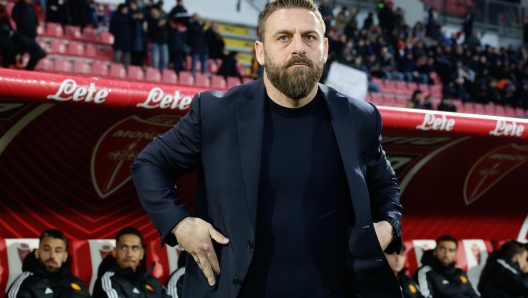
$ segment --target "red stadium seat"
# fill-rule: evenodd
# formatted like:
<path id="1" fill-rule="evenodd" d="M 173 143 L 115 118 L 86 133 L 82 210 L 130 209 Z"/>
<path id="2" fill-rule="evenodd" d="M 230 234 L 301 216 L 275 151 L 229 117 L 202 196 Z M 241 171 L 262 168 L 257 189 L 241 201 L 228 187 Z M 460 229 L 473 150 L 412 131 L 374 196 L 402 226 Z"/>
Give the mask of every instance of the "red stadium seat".
<path id="1" fill-rule="evenodd" d="M 218 71 L 218 67 L 214 59 L 209 59 L 208 62 L 208 67 L 207 71 L 210 73 L 216 74 Z"/>
<path id="2" fill-rule="evenodd" d="M 37 39 L 37 42 L 38 44 L 44 51 L 49 53 L 50 51 L 48 47 L 48 45 L 46 41 L 42 39 Z"/>
<path id="3" fill-rule="evenodd" d="M 67 59 L 60 57 L 56 57 L 54 60 L 54 65 L 53 70 L 54 72 L 65 73 L 71 73 L 72 71 L 71 63 Z"/>
<path id="4" fill-rule="evenodd" d="M 254 79 L 249 77 L 243 77 L 242 85 L 243 84 L 245 84 L 250 83 L 254 81 Z"/>
<path id="5" fill-rule="evenodd" d="M 80 27 L 76 26 L 66 25 L 65 28 L 65 37 L 72 39 L 78 40 L 81 39 L 81 34 Z"/>
<path id="6" fill-rule="evenodd" d="M 71 265 L 70 272 L 82 280 L 91 293 L 97 278 L 97 273 L 99 265 L 106 256 L 112 253 L 112 251 L 115 246 L 115 239 L 103 239 L 101 240 L 73 240 L 69 248 L 69 256 Z"/>
<path id="7" fill-rule="evenodd" d="M 404 108 L 407 107 L 407 98 L 399 96 L 395 98 L 396 100 L 396 105 L 395 105 L 396 107 L 400 107 Z"/>
<path id="8" fill-rule="evenodd" d="M 432 102 L 432 103 L 434 110 L 438 110 L 438 106 L 440 105 L 441 101 L 441 99 L 435 98 L 437 99 L 433 99 Z M 458 111 L 458 106 L 457 109 Z"/>
<path id="9" fill-rule="evenodd" d="M 106 31 L 101 31 L 99 35 L 101 43 L 109 45 L 113 45 L 114 41 L 114 36 L 110 33 Z"/>
<path id="10" fill-rule="evenodd" d="M 489 104 L 484 106 L 484 114 L 487 115 L 496 115 L 495 108 L 493 105 Z"/>
<path id="11" fill-rule="evenodd" d="M 462 102 L 462 101 L 454 99 L 453 98 L 453 103 L 456 108 L 457 112 L 465 112 L 465 108 Z"/>
<path id="12" fill-rule="evenodd" d="M 72 73 L 78 74 L 81 75 L 89 75 L 90 73 L 90 69 L 88 64 L 87 61 L 80 59 L 75 59 L 73 62 L 73 68 Z"/>
<path id="13" fill-rule="evenodd" d="M 506 116 L 506 112 L 504 107 L 502 106 L 496 105 L 495 108 L 495 115 L 498 116 L 504 116 L 502 117 Z"/>
<path id="14" fill-rule="evenodd" d="M 95 45 L 91 44 L 88 43 L 87 45 L 86 43 L 85 54 L 88 58 L 89 57 L 93 58 L 99 55 L 99 53 L 98 49 Z"/>
<path id="15" fill-rule="evenodd" d="M 503 244 L 509 241 L 508 239 L 504 240 L 500 240 L 495 242 L 494 246 L 494 250 L 498 250 L 496 251 L 500 250 Z"/>
<path id="16" fill-rule="evenodd" d="M 434 98 L 443 98 L 443 94 L 442 87 L 441 85 L 431 85 L 430 88 L 430 94 L 432 94 Z"/>
<path id="17" fill-rule="evenodd" d="M 125 68 L 123 64 L 113 63 L 110 64 L 109 72 L 108 76 L 112 78 L 119 79 L 125 79 L 127 75 L 126 72 Z"/>
<path id="18" fill-rule="evenodd" d="M 91 74 L 95 76 L 101 77 L 108 76 L 108 69 L 107 64 L 98 60 L 94 60 L 92 63 L 92 65 Z"/>
<path id="19" fill-rule="evenodd" d="M 475 103 L 474 106 L 474 111 L 477 115 L 478 114 L 484 115 L 485 113 L 484 106 L 481 104 Z"/>
<path id="20" fill-rule="evenodd" d="M 144 73 L 141 67 L 139 66 L 135 66 L 131 65 L 129 66 L 128 66 L 126 78 L 129 80 L 138 81 L 143 81 L 145 78 Z"/>
<path id="21" fill-rule="evenodd" d="M 226 82 L 223 76 L 217 75 L 212 75 L 211 78 L 211 88 L 217 90 L 222 90 L 226 89 Z"/>
<path id="22" fill-rule="evenodd" d="M 370 98 L 372 102 L 373 103 L 378 106 L 382 106 L 383 104 L 383 98 L 381 94 L 379 93 L 370 93 Z"/>
<path id="23" fill-rule="evenodd" d="M 156 262 L 151 274 L 159 280 L 162 284 L 166 284 L 171 273 L 173 273 L 177 268 L 178 260 L 181 250 L 178 246 L 172 247 L 165 245 L 164 248 L 161 248 L 158 240 L 154 240 L 149 242 L 147 247 L 146 254 L 146 263 L 151 264 L 152 262 Z"/>
<path id="24" fill-rule="evenodd" d="M 238 72 L 241 76 L 245 76 L 248 75 L 246 71 L 246 69 L 245 65 L 241 63 L 237 63 L 237 68 Z"/>
<path id="25" fill-rule="evenodd" d="M 84 56 L 85 54 L 83 44 L 80 42 L 74 41 L 70 41 L 68 45 L 67 54 L 71 56 Z"/>
<path id="26" fill-rule="evenodd" d="M 404 82 L 396 81 L 394 84 L 395 88 L 394 92 L 395 94 L 406 95 L 406 96 L 410 95 L 408 90 L 407 88 L 407 84 Z"/>
<path id="27" fill-rule="evenodd" d="M 101 58 L 108 61 L 113 61 L 114 56 L 114 52 L 112 48 L 113 47 L 106 46 L 102 46 L 100 49 L 99 53 L 98 53 Z"/>
<path id="28" fill-rule="evenodd" d="M 475 113 L 474 105 L 473 103 L 465 102 L 467 103 L 463 103 L 463 108 L 465 113 L 471 113 L 471 114 Z"/>
<path id="29" fill-rule="evenodd" d="M 421 259 L 425 251 L 433 249 L 436 247 L 436 241 L 434 240 L 414 240 L 413 239 L 412 244 L 414 250 L 414 254 L 410 254 L 407 256 L 411 259 L 409 259 L 409 262 L 416 262 L 416 269 L 420 268 L 422 266 Z M 410 272 L 412 276 L 416 272 Z M 409 247 L 406 248 L 409 250 Z"/>
<path id="30" fill-rule="evenodd" d="M 37 36 L 41 36 L 45 35 L 45 30 L 44 26 L 40 23 L 37 27 Z M 14 30 L 16 30 L 16 27 L 13 27 Z"/>
<path id="31" fill-rule="evenodd" d="M 50 71 L 52 68 L 51 64 L 51 60 L 47 57 L 43 57 L 45 58 L 40 59 L 37 64 L 35 68 L 35 70 L 42 71 Z"/>
<path id="32" fill-rule="evenodd" d="M 172 70 L 165 69 L 167 70 L 163 70 L 161 76 L 161 82 L 164 84 L 176 85 L 178 82 L 178 78 L 176 73 Z"/>
<path id="33" fill-rule="evenodd" d="M 85 27 L 82 32 L 81 39 L 87 42 L 98 42 L 97 33 L 94 28 Z"/>
<path id="34" fill-rule="evenodd" d="M 515 110 L 513 107 L 509 106 L 505 108 L 506 116 L 509 117 L 516 117 Z"/>
<path id="35" fill-rule="evenodd" d="M 210 86 L 210 81 L 209 77 L 206 74 L 198 73 L 195 76 L 195 81 L 194 86 L 199 87 L 205 88 L 209 88 Z"/>
<path id="36" fill-rule="evenodd" d="M 22 265 L 24 258 L 34 250 L 38 248 L 39 239 L 35 238 L 18 238 L 14 239 L 0 239 L 0 269 L 5 272 L 0 272 L 0 292 L 3 293 L 7 290 L 8 286 L 12 284 L 15 279 L 22 273 Z"/>
<path id="37" fill-rule="evenodd" d="M 66 46 L 62 40 L 58 40 L 54 39 L 50 41 L 50 48 L 49 53 L 64 54 L 66 53 Z"/>
<path id="38" fill-rule="evenodd" d="M 161 81 L 161 74 L 158 69 L 157 69 L 150 67 L 146 69 L 145 76 L 145 80 L 149 82 L 156 83 L 162 82 Z"/>
<path id="39" fill-rule="evenodd" d="M 383 96 L 382 94 L 383 101 L 383 105 L 385 106 L 389 106 L 393 107 L 397 104 L 396 103 L 394 96 L 389 94 L 384 94 Z"/>
<path id="40" fill-rule="evenodd" d="M 407 83 L 407 89 L 408 89 L 410 94 L 412 94 L 415 90 L 420 89 L 420 91 L 422 86 L 420 86 L 416 83 L 412 82 L 411 83 Z M 427 95 L 426 93 L 425 95 Z"/>
<path id="41" fill-rule="evenodd" d="M 190 71 L 192 66 L 192 57 L 189 55 L 188 54 L 185 58 L 184 69 L 186 71 Z"/>
<path id="42" fill-rule="evenodd" d="M 383 93 L 389 93 L 393 94 L 396 93 L 396 89 L 397 89 L 396 85 L 396 81 L 390 80 L 385 80 L 384 84 L 384 88 L 382 90 Z"/>
<path id="43" fill-rule="evenodd" d="M 517 108 L 516 107 L 515 112 L 516 117 L 521 118 L 525 118 L 526 115 L 525 111 L 521 108 Z"/>
<path id="44" fill-rule="evenodd" d="M 240 85 L 241 83 L 239 79 L 240 78 L 234 77 L 227 77 L 227 89 L 231 89 L 233 87 Z"/>
<path id="45" fill-rule="evenodd" d="M 376 78 L 372 78 L 372 83 L 373 83 L 377 85 L 381 88 L 383 89 L 385 87 L 384 85 L 384 81 L 382 79 Z"/>
<path id="46" fill-rule="evenodd" d="M 179 74 L 178 83 L 179 85 L 186 86 L 193 86 L 194 84 L 194 79 L 191 73 L 186 71 L 181 71 Z"/>
<path id="47" fill-rule="evenodd" d="M 61 38 L 64 34 L 63 33 L 62 25 L 61 24 L 48 22 L 46 25 L 46 30 L 44 34 L 43 33 L 44 36 Z"/>

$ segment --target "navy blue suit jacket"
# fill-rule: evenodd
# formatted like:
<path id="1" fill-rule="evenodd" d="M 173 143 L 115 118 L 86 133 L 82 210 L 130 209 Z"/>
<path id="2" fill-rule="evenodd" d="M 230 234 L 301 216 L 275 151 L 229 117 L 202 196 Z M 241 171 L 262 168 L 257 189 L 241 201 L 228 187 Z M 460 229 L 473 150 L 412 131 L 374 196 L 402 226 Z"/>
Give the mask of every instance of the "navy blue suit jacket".
<path id="1" fill-rule="evenodd" d="M 201 271 L 192 259 L 188 259 L 184 287 L 184 297 L 236 297 L 250 265 L 254 249 L 248 246 L 248 240 L 255 240 L 255 232 L 264 120 L 265 88 L 264 83 L 262 79 L 230 89 L 227 93 L 212 91 L 197 94 L 191 104 L 191 109 L 174 128 L 157 138 L 140 153 L 132 166 L 132 175 L 141 203 L 158 229 L 162 241 L 172 246 L 177 244 L 175 237 L 169 232 L 184 218 L 191 215 L 186 206 L 180 203 L 174 189 L 174 182 L 183 173 L 198 170 L 198 182 L 194 216 L 203 219 L 231 240 L 228 245 L 222 246 L 213 242 L 221 267 L 221 275 L 215 287 L 210 287 Z M 373 105 L 350 98 L 324 85 L 318 85 L 330 114 L 332 125 L 341 155 L 350 191 L 355 217 L 355 225 L 349 236 L 348 262 L 350 270 L 349 281 L 355 285 L 356 297 L 401 297 L 400 287 L 386 260 L 375 233 L 373 223 L 389 218 L 401 220 L 401 206 L 399 202 L 399 187 L 393 171 L 381 147 L 381 116 Z M 401 238 L 391 244 L 393 250 L 399 250 Z"/>

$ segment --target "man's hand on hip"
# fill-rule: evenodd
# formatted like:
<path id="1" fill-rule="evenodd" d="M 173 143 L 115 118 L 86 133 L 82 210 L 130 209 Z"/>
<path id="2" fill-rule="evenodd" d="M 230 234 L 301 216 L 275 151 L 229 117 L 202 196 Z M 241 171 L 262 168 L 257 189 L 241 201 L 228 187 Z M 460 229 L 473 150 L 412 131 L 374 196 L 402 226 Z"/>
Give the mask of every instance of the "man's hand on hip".
<path id="1" fill-rule="evenodd" d="M 194 259 L 204 274 L 211 286 L 214 286 L 216 281 L 213 273 L 220 274 L 220 268 L 218 260 L 212 244 L 211 238 L 217 241 L 215 242 L 226 245 L 230 240 L 224 236 L 213 228 L 211 224 L 199 218 L 187 217 L 177 224 L 172 231 L 181 247 L 185 249 Z"/>
<path id="2" fill-rule="evenodd" d="M 393 233 L 393 227 L 389 222 L 385 221 L 379 221 L 381 222 L 374 223 L 374 226 L 377 237 L 383 251 L 387 248 L 392 241 Z"/>

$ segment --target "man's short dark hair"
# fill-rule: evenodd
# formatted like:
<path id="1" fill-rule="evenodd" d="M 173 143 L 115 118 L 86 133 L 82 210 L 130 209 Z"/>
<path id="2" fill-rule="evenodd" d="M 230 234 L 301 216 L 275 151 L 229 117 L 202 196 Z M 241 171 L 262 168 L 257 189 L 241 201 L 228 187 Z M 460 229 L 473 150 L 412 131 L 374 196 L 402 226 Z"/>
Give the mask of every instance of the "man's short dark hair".
<path id="1" fill-rule="evenodd" d="M 39 238 L 39 242 L 41 242 L 44 238 L 49 237 L 51 238 L 63 240 L 65 244 L 66 250 L 66 252 L 68 247 L 67 243 L 67 239 L 63 232 L 60 231 L 55 229 L 49 229 L 42 232 Z"/>
<path id="2" fill-rule="evenodd" d="M 139 237 L 142 245 L 143 243 L 143 238 L 141 233 L 136 228 L 132 227 L 126 227 L 122 229 L 116 234 L 116 245 L 121 237 L 121 236 L 126 235 L 134 235 Z"/>
<path id="3" fill-rule="evenodd" d="M 450 235 L 441 235 L 436 241 L 437 244 L 443 241 L 452 242 L 454 242 L 457 248 L 458 248 L 458 242 L 456 238 Z"/>
<path id="4" fill-rule="evenodd" d="M 506 242 L 501 246 L 500 252 L 506 256 L 511 259 L 516 255 L 521 254 L 526 250 L 526 246 L 523 244 L 517 241 L 514 240 L 510 240 Z"/>

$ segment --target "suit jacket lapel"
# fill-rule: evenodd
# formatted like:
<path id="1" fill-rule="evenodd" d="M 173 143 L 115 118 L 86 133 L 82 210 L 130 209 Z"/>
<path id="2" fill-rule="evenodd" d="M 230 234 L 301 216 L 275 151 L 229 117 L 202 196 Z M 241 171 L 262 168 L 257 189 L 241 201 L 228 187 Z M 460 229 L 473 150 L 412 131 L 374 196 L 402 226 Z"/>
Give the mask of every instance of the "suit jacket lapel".
<path id="1" fill-rule="evenodd" d="M 320 83 L 319 87 L 322 92 L 324 100 L 327 106 L 330 115 L 332 127 L 334 132 L 343 164 L 349 188 L 354 211 L 356 218 L 356 222 L 360 224 L 366 224 L 365 215 L 363 211 L 370 209 L 369 205 L 365 204 L 364 198 L 368 198 L 368 190 L 365 183 L 364 178 L 360 170 L 359 165 L 357 151 L 357 143 L 354 120 L 352 110 L 348 98 L 340 95 L 334 90 Z"/>
<path id="2" fill-rule="evenodd" d="M 246 100 L 239 102 L 237 106 L 237 120 L 239 143 L 244 182 L 246 191 L 247 205 L 253 231 L 255 231 L 258 199 L 258 192 L 260 176 L 261 158 L 264 121 L 265 93 L 265 86 L 261 78 L 250 85 L 244 92 Z"/>

